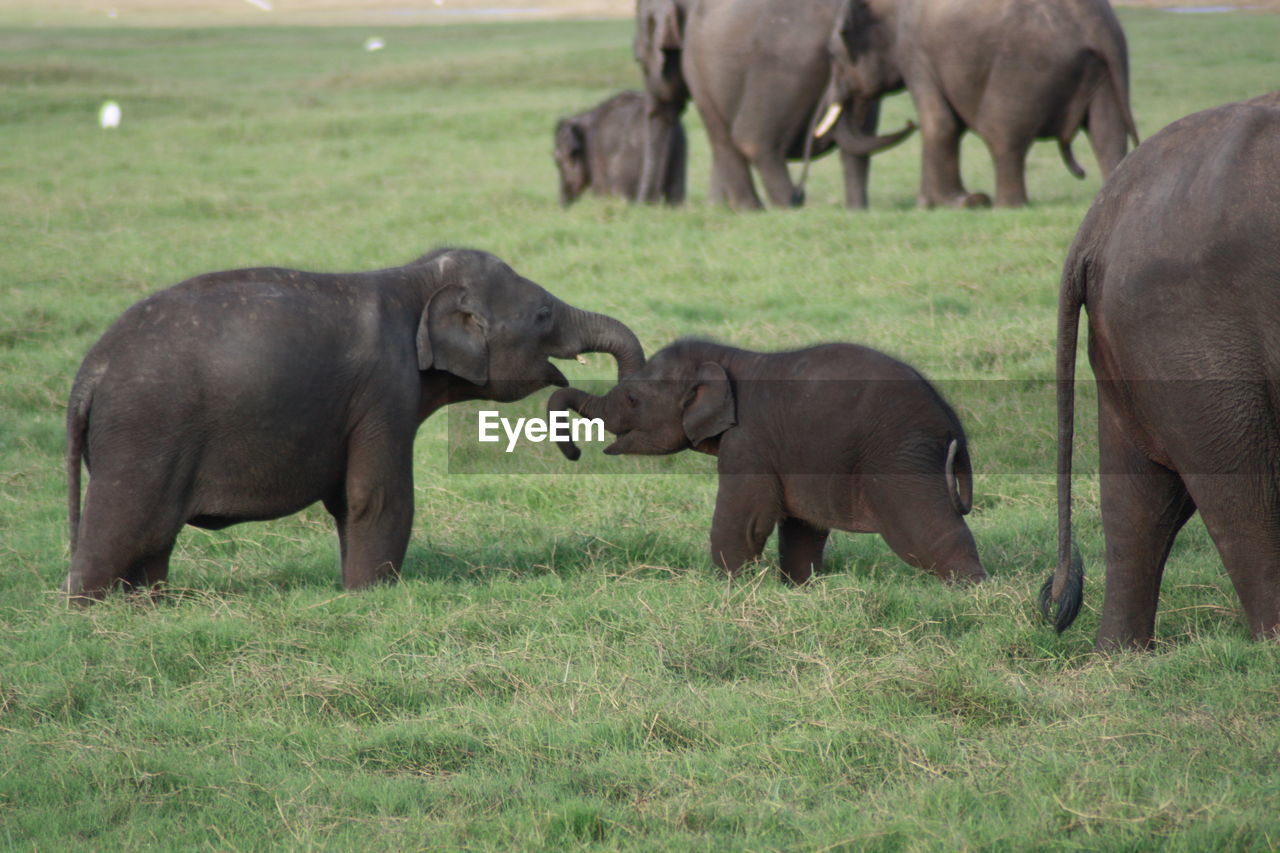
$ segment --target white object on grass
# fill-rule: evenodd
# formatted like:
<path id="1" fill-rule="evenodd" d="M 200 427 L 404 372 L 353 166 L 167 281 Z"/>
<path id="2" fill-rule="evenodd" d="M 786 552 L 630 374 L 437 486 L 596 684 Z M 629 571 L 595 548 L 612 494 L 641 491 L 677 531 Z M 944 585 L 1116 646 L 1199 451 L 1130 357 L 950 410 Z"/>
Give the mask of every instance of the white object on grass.
<path id="1" fill-rule="evenodd" d="M 99 112 L 99 123 L 102 128 L 115 128 L 119 126 L 121 120 L 122 112 L 120 105 L 116 102 L 112 100 L 107 100 L 101 106 Z"/>
<path id="2" fill-rule="evenodd" d="M 385 48 L 385 42 L 380 38 L 375 36 L 367 39 L 364 45 L 365 50 L 370 52 L 379 50 Z"/>

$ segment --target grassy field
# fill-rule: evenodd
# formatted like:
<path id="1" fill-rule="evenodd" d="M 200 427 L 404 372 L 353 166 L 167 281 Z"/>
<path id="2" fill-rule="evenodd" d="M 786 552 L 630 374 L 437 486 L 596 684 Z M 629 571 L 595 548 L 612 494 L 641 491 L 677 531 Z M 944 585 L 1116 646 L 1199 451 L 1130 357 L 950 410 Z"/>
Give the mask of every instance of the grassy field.
<path id="1" fill-rule="evenodd" d="M 562 212 L 550 152 L 553 121 L 636 82 L 627 20 L 406 27 L 69 28 L 8 26 L 0 41 L 0 609 L 0 846 L 15 849 L 446 849 L 953 850 L 957 849 L 1262 850 L 1280 847 L 1280 644 L 1251 643 L 1204 527 L 1191 523 L 1170 558 L 1154 652 L 1099 658 L 1090 652 L 1102 594 L 1096 481 L 1086 473 L 1077 482 L 1077 529 L 1090 572 L 1083 615 L 1062 637 L 1038 621 L 1033 598 L 1053 559 L 1051 342 L 1059 264 L 1099 182 L 1087 142 L 1076 143 L 1088 180 L 1072 180 L 1049 142 L 1032 152 L 1028 210 L 917 212 L 918 140 L 875 161 L 870 212 L 843 211 L 835 160 L 816 164 L 806 209 L 739 216 L 706 205 L 706 139 L 691 109 L 691 204 L 673 212 L 592 199 Z M 331 522 L 318 507 L 279 521 L 181 536 L 165 603 L 116 596 L 86 612 L 69 612 L 54 591 L 67 570 L 62 411 L 75 366 L 124 307 L 155 289 L 210 269 L 267 264 L 336 271 L 397 265 L 441 243 L 487 248 L 569 301 L 628 321 L 650 351 L 690 333 L 766 350 L 840 338 L 874 345 L 916 365 L 945 389 L 968 426 L 977 475 L 972 526 L 992 581 L 954 590 L 901 564 L 876 536 L 834 535 L 825 574 L 803 591 L 780 586 L 773 561 L 731 586 L 712 573 L 705 551 L 715 480 L 712 460 L 687 454 L 649 469 L 591 451 L 577 468 L 549 453 L 527 453 L 504 472 L 496 460 L 455 460 L 466 426 L 439 414 L 420 430 L 416 458 L 417 519 L 402 583 L 355 595 L 340 591 Z M 1145 136 L 1184 114 L 1274 87 L 1280 15 L 1127 12 L 1136 118 Z M 990 160 L 976 141 L 964 151 L 970 186 L 992 191 Z M 97 128 L 97 107 L 109 97 L 123 106 L 118 130 Z M 579 381 L 609 377 L 609 359 L 565 367 Z M 912 113 L 903 95 L 888 103 L 886 128 Z M 1093 456 L 1089 405 L 1077 452 Z M 546 392 L 503 413 L 536 412 Z M 369 35 L 386 37 L 383 51 L 362 49 Z"/>

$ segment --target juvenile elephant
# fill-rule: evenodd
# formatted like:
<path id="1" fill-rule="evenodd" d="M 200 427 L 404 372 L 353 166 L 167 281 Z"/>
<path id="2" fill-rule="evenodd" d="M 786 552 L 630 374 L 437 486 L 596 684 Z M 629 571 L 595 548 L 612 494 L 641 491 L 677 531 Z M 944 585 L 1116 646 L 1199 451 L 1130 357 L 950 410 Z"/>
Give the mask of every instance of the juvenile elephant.
<path id="1" fill-rule="evenodd" d="M 611 97 L 592 109 L 561 119 L 556 126 L 554 155 L 559 174 L 561 205 L 569 206 L 589 188 L 597 195 L 619 196 L 633 202 L 638 200 L 644 153 L 645 123 L 645 95 L 636 91 L 625 91 Z M 678 120 L 667 140 L 668 149 L 663 152 L 664 173 L 659 182 L 660 198 L 668 204 L 677 205 L 684 201 L 687 152 L 686 137 Z"/>
<path id="2" fill-rule="evenodd" d="M 608 454 L 667 454 L 690 448 L 718 457 L 719 487 L 711 530 L 711 560 L 731 575 L 759 556 L 776 525 L 782 573 L 793 583 L 804 583 L 819 569 L 829 529 L 879 533 L 900 558 L 945 580 L 983 580 L 986 576 L 964 517 L 972 503 L 972 476 L 965 434 L 954 411 L 916 370 L 878 351 L 850 344 L 828 344 L 791 352 L 759 353 L 701 341 L 680 341 L 668 347 L 602 397 L 576 389 L 560 389 L 549 398 L 549 411 L 571 410 L 599 419 L 618 439 L 603 451 Z M 580 454 L 571 443 L 560 447 L 571 460 Z"/>
<path id="3" fill-rule="evenodd" d="M 691 95 L 708 133 L 713 161 L 710 200 L 739 209 L 761 208 L 750 170 L 756 167 L 772 206 L 800 205 L 804 195 L 792 181 L 785 161 L 804 157 L 814 112 L 828 79 L 826 44 L 840 0 L 638 0 L 635 53 L 645 75 L 648 117 L 645 163 L 640 193 L 642 200 L 655 201 L 664 158 L 664 146 Z M 884 136 L 875 136 L 879 107 L 873 103 L 857 117 L 851 112 L 837 122 L 835 129 L 809 145 L 814 156 L 827 152 L 839 141 L 845 178 L 846 202 L 849 207 L 865 207 L 869 155 L 901 142 L 915 126 Z"/>
<path id="4" fill-rule="evenodd" d="M 1180 528 L 1198 508 L 1239 597 L 1251 632 L 1260 637 L 1280 634 L 1280 241 L 1280 172 L 1280 97 L 1279 93 L 1200 112 L 1169 125 L 1129 155 L 1101 190 L 1074 240 L 1062 273 L 1057 322 L 1059 565 L 1040 595 L 1044 610 L 1058 602 L 1057 630 L 1070 626 L 1081 604 L 1083 567 L 1071 549 L 1071 478 L 1076 348 L 1080 308 L 1088 310 L 1089 356 L 1098 387 L 1101 509 L 1106 546 L 1106 580 L 1098 647 L 1144 647 L 1152 642 L 1160 583 L 1170 549 Z"/>
<path id="5" fill-rule="evenodd" d="M 1026 203 L 1025 158 L 1034 139 L 1057 139 L 1064 164 L 1077 178 L 1085 175 L 1071 152 L 1070 143 L 1080 127 L 1085 127 L 1105 179 L 1126 154 L 1128 138 L 1139 141 L 1129 104 L 1127 50 L 1124 32 L 1106 0 L 844 0 L 830 38 L 831 80 L 820 110 L 876 99 L 906 87 L 917 108 L 923 146 L 922 180 L 918 199 L 920 206 L 983 206 L 991 202 L 985 194 L 969 194 L 962 184 L 959 161 L 960 139 L 966 128 L 978 133 L 990 150 L 996 170 L 996 205 L 1017 207 Z"/>
<path id="6" fill-rule="evenodd" d="M 185 523 L 216 530 L 238 522 L 279 518 L 321 500 L 337 523 L 344 586 L 352 590 L 396 574 L 405 556 L 413 512 L 412 447 L 417 428 L 436 408 L 462 399 L 517 400 L 545 386 L 568 384 L 546 357 L 570 358 L 582 352 L 605 351 L 615 355 L 622 378 L 643 365 L 643 352 L 631 331 L 614 319 L 568 306 L 487 252 L 442 248 L 401 267 L 371 272 L 323 274 L 271 268 L 233 270 L 202 275 L 154 294 L 130 307 L 89 351 L 72 385 L 67 415 L 71 566 L 63 588 L 75 600 L 99 599 L 114 585 L 138 587 L 165 580 L 174 540 Z M 80 514 L 80 458 L 91 473 Z"/>

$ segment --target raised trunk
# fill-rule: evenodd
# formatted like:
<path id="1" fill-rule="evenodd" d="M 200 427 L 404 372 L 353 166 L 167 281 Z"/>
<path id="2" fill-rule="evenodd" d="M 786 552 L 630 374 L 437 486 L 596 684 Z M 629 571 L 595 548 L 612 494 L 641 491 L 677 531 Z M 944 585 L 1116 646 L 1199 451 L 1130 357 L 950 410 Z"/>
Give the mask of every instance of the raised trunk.
<path id="1" fill-rule="evenodd" d="M 645 359 L 643 350 L 638 340 L 628 327 L 619 321 L 606 315 L 582 310 L 566 304 L 562 306 L 562 313 L 557 319 L 557 335 L 549 354 L 558 358 L 573 358 L 582 353 L 591 352 L 606 352 L 613 356 L 618 366 L 618 377 L 620 381 L 643 367 Z"/>

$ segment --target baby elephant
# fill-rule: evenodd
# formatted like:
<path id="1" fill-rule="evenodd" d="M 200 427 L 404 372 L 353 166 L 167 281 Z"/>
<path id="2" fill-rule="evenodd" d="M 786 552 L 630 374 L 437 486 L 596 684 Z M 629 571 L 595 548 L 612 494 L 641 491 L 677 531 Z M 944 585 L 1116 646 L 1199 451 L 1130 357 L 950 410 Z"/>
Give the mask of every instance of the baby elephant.
<path id="1" fill-rule="evenodd" d="M 616 195 L 636 202 L 643 167 L 646 118 L 644 94 L 634 91 L 624 91 L 613 96 L 592 109 L 561 119 L 556 126 L 554 155 L 560 176 L 560 196 L 562 205 L 569 206 L 589 187 L 598 195 Z M 665 170 L 659 181 L 662 199 L 673 206 L 684 202 L 687 151 L 684 130 L 678 123 L 671 135 L 667 155 L 663 158 Z"/>
<path id="2" fill-rule="evenodd" d="M 965 435 L 955 412 L 916 370 L 878 351 L 851 344 L 833 343 L 790 352 L 758 353 L 702 341 L 679 341 L 658 352 L 647 364 L 600 397 L 570 387 L 557 390 L 548 401 L 550 411 L 569 408 L 602 421 L 617 438 L 605 454 L 667 454 L 690 448 L 718 457 L 719 486 L 711 532 L 712 561 L 732 575 L 759 556 L 776 524 L 782 572 L 793 584 L 805 583 L 820 566 L 829 529 L 878 533 L 903 560 L 947 580 L 983 580 L 986 576 L 963 516 L 972 506 L 972 475 Z M 560 445 L 566 456 L 576 460 L 580 451 L 570 443 Z"/>

